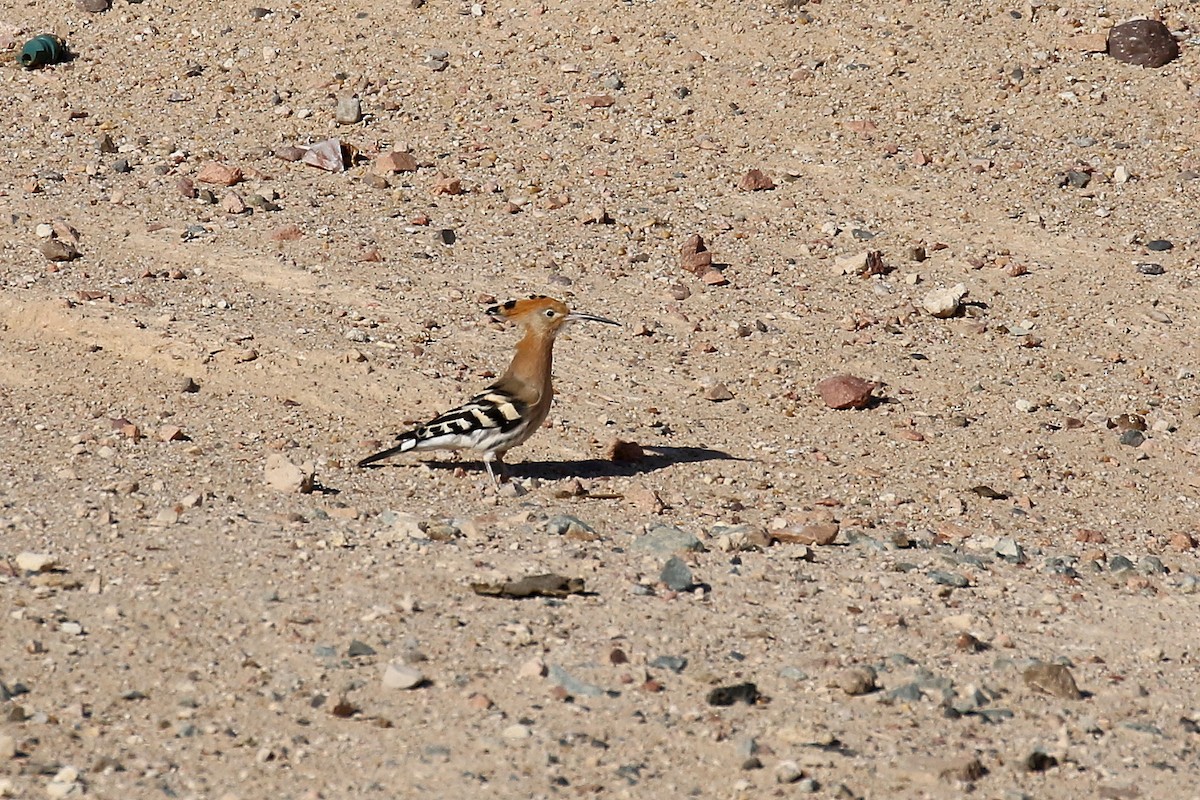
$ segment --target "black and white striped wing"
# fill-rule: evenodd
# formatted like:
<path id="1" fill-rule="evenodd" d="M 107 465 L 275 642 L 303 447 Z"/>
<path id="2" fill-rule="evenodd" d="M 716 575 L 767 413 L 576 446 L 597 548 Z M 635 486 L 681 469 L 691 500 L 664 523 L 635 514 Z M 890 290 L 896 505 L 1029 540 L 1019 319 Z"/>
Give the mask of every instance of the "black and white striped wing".
<path id="1" fill-rule="evenodd" d="M 503 450 L 505 442 L 517 439 L 526 422 L 528 406 L 507 392 L 495 388 L 491 388 L 456 408 L 448 411 L 410 433 L 415 440 L 412 450 L 443 449 L 465 449 L 483 451 Z"/>

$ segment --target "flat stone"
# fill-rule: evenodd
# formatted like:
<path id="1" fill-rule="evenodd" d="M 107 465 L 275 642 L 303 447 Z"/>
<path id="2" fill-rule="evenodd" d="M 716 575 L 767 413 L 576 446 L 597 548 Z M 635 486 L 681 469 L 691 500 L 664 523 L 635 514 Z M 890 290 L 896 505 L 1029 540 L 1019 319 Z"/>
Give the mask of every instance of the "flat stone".
<path id="1" fill-rule="evenodd" d="M 404 664 L 392 662 L 385 667 L 382 681 L 384 688 L 407 690 L 417 688 L 425 683 L 426 679 L 422 672 L 414 667 Z"/>
<path id="2" fill-rule="evenodd" d="M 852 375 L 840 374 L 821 380 L 816 386 L 816 390 L 828 407 L 836 410 L 855 409 L 862 409 L 869 405 L 872 399 L 872 393 L 877 388 L 877 384 Z"/>
<path id="3" fill-rule="evenodd" d="M 339 124 L 348 125 L 357 123 L 362 120 L 361 101 L 356 97 L 350 96 L 348 97 L 342 97 L 337 100 L 335 111 L 335 121 Z"/>
<path id="4" fill-rule="evenodd" d="M 1066 700 L 1077 700 L 1082 698 L 1082 694 L 1078 688 L 1073 676 L 1068 668 L 1062 664 L 1038 663 L 1027 668 L 1022 675 L 1025 684 L 1031 688 Z"/>
<path id="5" fill-rule="evenodd" d="M 682 551 L 700 551 L 704 549 L 700 540 L 693 534 L 671 526 L 659 526 L 652 527 L 646 534 L 635 538 L 631 549 L 648 551 L 665 554 Z"/>
<path id="6" fill-rule="evenodd" d="M 28 573 L 37 573 L 49 571 L 55 569 L 58 565 L 57 559 L 48 554 L 28 552 L 26 551 L 18 554 L 15 558 L 15 562 L 18 569 Z"/>
<path id="7" fill-rule="evenodd" d="M 313 468 L 311 464 L 297 465 L 291 462 L 283 455 L 279 453 L 272 453 L 267 458 L 264 470 L 264 479 L 268 486 L 277 491 L 288 493 L 310 493 L 313 488 Z"/>
<path id="8" fill-rule="evenodd" d="M 560 666 L 556 665 L 550 665 L 547 674 L 549 680 L 556 685 L 561 687 L 572 696 L 579 697 L 599 697 L 608 694 L 605 689 L 593 683 L 581 680 L 573 676 Z"/>
<path id="9" fill-rule="evenodd" d="M 962 300 L 969 292 L 964 284 L 960 283 L 951 287 L 931 290 L 922 299 L 922 308 L 928 313 L 936 318 L 948 318 L 957 314 Z"/>

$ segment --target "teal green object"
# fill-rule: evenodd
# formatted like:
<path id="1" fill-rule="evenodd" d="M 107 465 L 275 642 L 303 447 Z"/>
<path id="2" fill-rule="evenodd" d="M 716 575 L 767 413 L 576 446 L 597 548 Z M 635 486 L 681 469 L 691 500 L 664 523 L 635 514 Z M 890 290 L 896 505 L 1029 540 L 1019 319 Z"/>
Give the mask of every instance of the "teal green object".
<path id="1" fill-rule="evenodd" d="M 54 63 L 64 60 L 68 52 L 66 47 L 60 39 L 52 34 L 42 34 L 28 41 L 22 49 L 19 55 L 19 60 L 22 66 L 28 69 L 32 69 L 47 64 Z"/>

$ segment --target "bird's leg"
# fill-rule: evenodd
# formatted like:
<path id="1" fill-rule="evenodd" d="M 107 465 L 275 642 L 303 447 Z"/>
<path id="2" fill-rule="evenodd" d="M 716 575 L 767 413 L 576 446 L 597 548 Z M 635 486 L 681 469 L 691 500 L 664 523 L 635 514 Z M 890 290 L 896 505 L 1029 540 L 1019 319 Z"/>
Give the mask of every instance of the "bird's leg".
<path id="1" fill-rule="evenodd" d="M 496 454 L 492 452 L 486 452 L 483 457 L 483 462 L 489 476 L 492 480 L 495 488 L 498 492 L 500 483 L 494 470 L 493 469 L 492 462 L 498 460 Z"/>

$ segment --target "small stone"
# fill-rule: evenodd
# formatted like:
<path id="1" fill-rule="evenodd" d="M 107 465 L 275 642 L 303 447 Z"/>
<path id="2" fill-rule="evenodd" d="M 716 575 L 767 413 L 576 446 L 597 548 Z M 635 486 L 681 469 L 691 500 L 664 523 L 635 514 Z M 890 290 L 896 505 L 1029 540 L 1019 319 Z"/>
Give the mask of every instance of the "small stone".
<path id="1" fill-rule="evenodd" d="M 1123 432 L 1120 436 L 1119 441 L 1121 445 L 1136 448 L 1143 444 L 1146 437 L 1141 431 L 1134 429 L 1130 429 Z"/>
<path id="2" fill-rule="evenodd" d="M 851 696 L 863 695 L 876 691 L 876 673 L 874 669 L 868 666 L 854 666 L 844 670 L 837 676 L 836 685 L 847 694 Z"/>
<path id="3" fill-rule="evenodd" d="M 1151 241 L 1146 244 L 1146 249 L 1153 252 L 1163 252 L 1172 250 L 1174 246 L 1171 241 L 1163 239 L 1157 239 Z"/>
<path id="4" fill-rule="evenodd" d="M 222 198 L 220 204 L 222 210 L 229 214 L 234 215 L 245 213 L 247 210 L 247 205 L 241 196 L 235 192 L 228 192 Z"/>
<path id="5" fill-rule="evenodd" d="M 951 287 L 933 290 L 926 294 L 922 300 L 922 308 L 928 313 L 936 318 L 950 318 L 959 312 L 961 301 L 969 293 L 964 284 L 960 283 Z"/>
<path id="6" fill-rule="evenodd" d="M 128 159 L 126 158 L 121 158 L 113 162 L 112 168 L 114 172 L 121 174 L 129 173 L 132 169 Z"/>
<path id="7" fill-rule="evenodd" d="M 729 279 L 723 272 L 715 268 L 711 268 L 704 271 L 700 276 L 701 280 L 705 285 L 712 286 L 724 286 L 729 284 Z"/>
<path id="8" fill-rule="evenodd" d="M 15 737 L 5 734 L 0 734 L 0 764 L 9 760 L 15 757 L 17 750 L 17 746 Z"/>
<path id="9" fill-rule="evenodd" d="M 1149 276 L 1158 276 L 1165 273 L 1165 269 L 1161 264 L 1149 262 L 1137 263 L 1137 269 L 1141 274 Z"/>
<path id="10" fill-rule="evenodd" d="M 694 587 L 693 576 L 687 565 L 678 556 L 673 556 L 665 564 L 660 575 L 660 581 L 672 591 L 688 591 Z"/>
<path id="11" fill-rule="evenodd" d="M 591 109 L 607 108 L 615 105 L 616 99 L 610 95 L 594 95 L 584 97 L 582 100 L 583 105 Z"/>
<path id="12" fill-rule="evenodd" d="M 1167 27 L 1162 22 L 1155 20 L 1144 19 L 1124 22 L 1113 26 L 1109 33 L 1107 52 L 1113 58 L 1121 62 L 1143 67 L 1157 68 L 1165 65 L 1179 56 L 1178 44 Z"/>
<path id="13" fill-rule="evenodd" d="M 606 691 L 598 685 L 575 677 L 559 665 L 549 665 L 547 672 L 549 681 L 565 690 L 567 694 L 573 697 L 600 697 L 605 695 Z"/>
<path id="14" fill-rule="evenodd" d="M 375 655 L 376 653 L 375 649 L 365 643 L 358 640 L 352 640 L 348 646 L 346 655 L 351 658 Z"/>
<path id="15" fill-rule="evenodd" d="M 535 657 L 523 663 L 518 671 L 519 677 L 527 679 L 538 678 L 546 676 L 547 668 L 543 660 Z"/>
<path id="16" fill-rule="evenodd" d="M 419 169 L 419 164 L 411 153 L 399 151 L 393 151 L 376 157 L 372 168 L 377 174 L 384 175 L 400 173 L 414 172 Z"/>
<path id="17" fill-rule="evenodd" d="M 301 159 L 303 163 L 313 166 L 328 172 L 338 173 L 344 171 L 346 165 L 344 149 L 339 139 L 333 138 L 313 144 L 308 147 Z"/>
<path id="18" fill-rule="evenodd" d="M 463 193 L 462 183 L 460 179 L 453 177 L 444 175 L 440 175 L 435 182 L 433 189 L 433 194 L 438 195 L 458 195 Z"/>
<path id="19" fill-rule="evenodd" d="M 1066 666 L 1060 664 L 1038 663 L 1027 668 L 1022 675 L 1025 684 L 1031 688 L 1066 700 L 1079 700 L 1082 696 L 1070 671 Z"/>
<path id="20" fill-rule="evenodd" d="M 240 168 L 226 165 L 218 162 L 208 162 L 201 167 L 196 176 L 197 181 L 223 186 L 233 186 L 242 180 L 243 174 Z"/>
<path id="21" fill-rule="evenodd" d="M 829 408 L 840 410 L 865 408 L 871 403 L 873 391 L 877 388 L 877 384 L 848 374 L 840 374 L 825 379 L 817 384 L 816 389 L 818 393 Z"/>
<path id="22" fill-rule="evenodd" d="M 665 669 L 676 674 L 680 673 L 686 668 L 688 661 L 685 657 L 669 655 L 661 655 L 656 657 L 649 662 L 650 667 L 656 669 Z"/>
<path id="23" fill-rule="evenodd" d="M 774 773 L 776 782 L 780 784 L 793 784 L 798 782 L 804 777 L 804 773 L 795 761 L 788 760 L 779 762 L 776 766 Z"/>
<path id="24" fill-rule="evenodd" d="M 338 124 L 347 125 L 355 124 L 361 121 L 362 117 L 361 102 L 359 98 L 352 96 L 338 98 L 335 108 L 335 120 Z"/>
<path id="25" fill-rule="evenodd" d="M 72 243 L 55 238 L 51 238 L 41 242 L 38 248 L 41 254 L 47 259 L 53 262 L 68 262 L 80 257 L 80 252 Z"/>
<path id="26" fill-rule="evenodd" d="M 101 13 L 107 11 L 111 6 L 111 0 L 77 0 L 77 6 L 82 10 L 89 13 Z"/>
<path id="27" fill-rule="evenodd" d="M 635 538 L 631 548 L 638 550 L 646 550 L 658 553 L 670 553 L 682 551 L 698 551 L 703 550 L 703 546 L 699 539 L 693 534 L 671 526 L 660 525 L 652 527 L 646 534 Z"/>
<path id="28" fill-rule="evenodd" d="M 1065 175 L 1066 181 L 1072 188 L 1082 189 L 1087 187 L 1091 180 L 1091 174 L 1085 171 L 1079 170 L 1068 170 Z"/>
<path id="29" fill-rule="evenodd" d="M 930 578 L 937 584 L 954 588 L 967 588 L 970 584 L 969 580 L 963 575 L 956 573 L 937 570 L 933 570 L 928 573 Z"/>
<path id="30" fill-rule="evenodd" d="M 1118 555 L 1109 560 L 1108 564 L 1110 572 L 1117 573 L 1133 570 L 1134 566 L 1133 562 L 1128 558 L 1122 555 Z"/>
<path id="31" fill-rule="evenodd" d="M 267 458 L 264 470 L 264 478 L 266 483 L 275 490 L 287 493 L 309 493 L 313 490 L 314 482 L 314 471 L 311 464 L 300 466 L 291 462 L 283 455 L 279 453 L 272 453 Z"/>
<path id="32" fill-rule="evenodd" d="M 508 741 L 518 741 L 530 738 L 532 735 L 532 729 L 526 724 L 516 723 L 505 727 L 501 734 L 504 739 Z"/>
<path id="33" fill-rule="evenodd" d="M 302 229 L 297 224 L 287 224 L 276 228 L 270 232 L 269 237 L 273 241 L 281 242 L 286 241 L 295 241 L 303 238 L 304 234 Z"/>
<path id="34" fill-rule="evenodd" d="M 620 463 L 632 463 L 641 461 L 646 457 L 643 449 L 638 443 L 623 440 L 619 438 L 612 438 L 605 449 L 605 458 L 610 461 Z"/>
<path id="35" fill-rule="evenodd" d="M 739 684 L 718 687 L 711 690 L 706 697 L 708 704 L 714 706 L 731 706 L 738 702 L 743 702 L 752 706 L 759 700 L 760 695 L 755 684 L 751 682 L 746 682 Z"/>
<path id="36" fill-rule="evenodd" d="M 798 530 L 789 531 L 788 544 L 797 544 L 827 546 L 833 544 L 839 534 L 840 526 L 836 523 L 814 523 L 806 525 Z"/>
<path id="37" fill-rule="evenodd" d="M 277 148 L 273 151 L 276 158 L 289 162 L 296 162 L 302 160 L 306 152 L 307 148 L 300 147 L 295 145 L 284 145 Z"/>
<path id="38" fill-rule="evenodd" d="M 746 191 L 758 191 L 771 190 L 775 188 L 773 180 L 760 169 L 749 169 L 742 177 L 738 185 L 741 190 Z"/>
<path id="39" fill-rule="evenodd" d="M 426 679 L 422 672 L 416 668 L 402 663 L 392 662 L 385 667 L 382 682 L 384 688 L 406 690 L 417 688 L 424 684 Z"/>
<path id="40" fill-rule="evenodd" d="M 734 395 L 724 383 L 716 383 L 704 390 L 703 397 L 712 402 L 723 402 L 733 399 Z"/>
<path id="41" fill-rule="evenodd" d="M 57 559 L 49 554 L 28 552 L 20 552 L 15 558 L 16 567 L 21 570 L 27 573 L 40 573 L 54 570 L 58 565 Z"/>
<path id="42" fill-rule="evenodd" d="M 966 756 L 950 760 L 940 765 L 937 773 L 940 780 L 955 783 L 973 783 L 986 775 L 987 771 L 978 758 Z"/>

